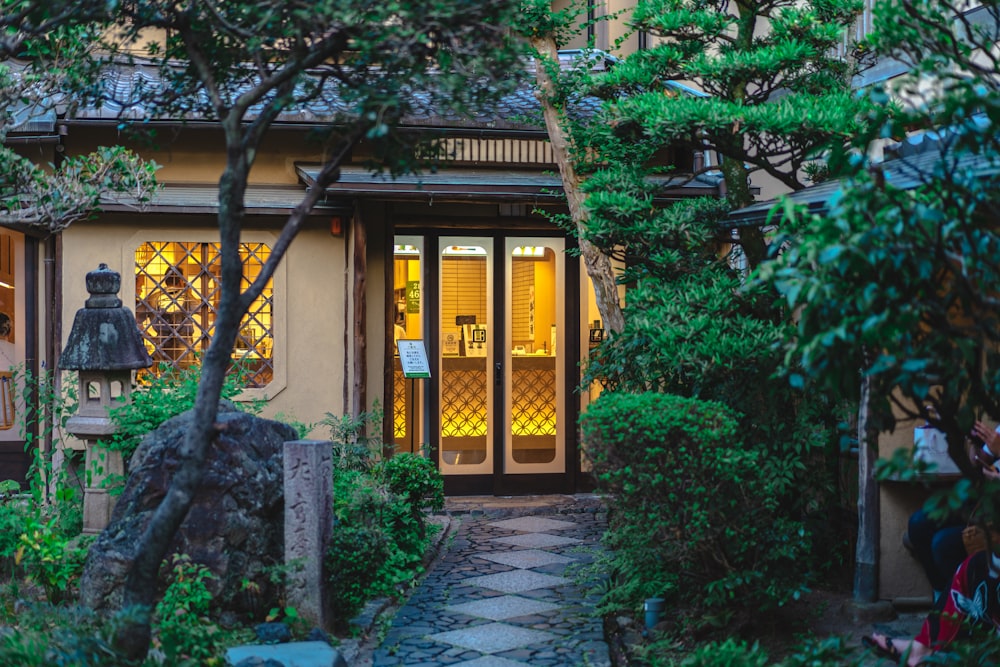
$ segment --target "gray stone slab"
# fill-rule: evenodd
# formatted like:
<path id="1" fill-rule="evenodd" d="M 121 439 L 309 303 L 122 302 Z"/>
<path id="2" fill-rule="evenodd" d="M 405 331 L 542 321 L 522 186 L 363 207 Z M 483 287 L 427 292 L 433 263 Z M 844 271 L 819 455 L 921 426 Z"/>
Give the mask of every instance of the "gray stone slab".
<path id="1" fill-rule="evenodd" d="M 553 530 L 559 530 L 576 527 L 576 523 L 550 519 L 539 517 L 527 516 L 489 523 L 492 526 L 515 531 L 537 533 Z"/>
<path id="2" fill-rule="evenodd" d="M 558 635 L 548 632 L 518 627 L 501 623 L 492 623 L 470 628 L 439 633 L 430 636 L 431 640 L 447 643 L 488 654 L 506 651 L 522 646 L 546 642 L 558 639 Z"/>
<path id="3" fill-rule="evenodd" d="M 456 612 L 468 615 L 491 619 L 497 621 L 515 617 L 536 614 L 558 609 L 559 605 L 541 601 L 529 599 L 512 595 L 506 595 L 447 607 L 448 611 Z"/>
<path id="4" fill-rule="evenodd" d="M 523 569 L 528 569 L 556 564 L 569 564 L 577 559 L 536 549 L 525 549 L 515 551 L 491 553 L 478 553 L 474 556 L 497 563 Z"/>
<path id="5" fill-rule="evenodd" d="M 475 577 L 461 581 L 466 585 L 472 585 L 508 593 L 515 593 L 537 589 L 558 586 L 571 583 L 571 579 L 534 572 L 529 570 L 515 570 L 513 571 Z"/>
<path id="6" fill-rule="evenodd" d="M 530 533 L 494 538 L 492 541 L 504 544 L 533 548 L 541 548 L 567 545 L 581 543 L 579 539 L 541 533 Z"/>
<path id="7" fill-rule="evenodd" d="M 249 658 L 272 659 L 280 662 L 286 667 L 346 667 L 346 662 L 337 649 L 322 641 L 312 642 L 293 642 L 269 645 L 247 645 L 232 647 L 227 650 L 226 657 L 229 665 L 236 665 L 241 661 Z"/>
<path id="8" fill-rule="evenodd" d="M 497 656 L 488 655 L 460 663 L 456 663 L 455 667 L 522 667 L 528 663 L 512 660 Z"/>

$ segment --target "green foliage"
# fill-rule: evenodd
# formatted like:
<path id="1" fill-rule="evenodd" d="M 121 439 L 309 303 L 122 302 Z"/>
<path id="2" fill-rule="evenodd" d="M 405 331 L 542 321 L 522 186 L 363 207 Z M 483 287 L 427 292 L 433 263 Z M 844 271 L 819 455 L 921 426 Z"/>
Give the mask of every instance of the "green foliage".
<path id="1" fill-rule="evenodd" d="M 65 102 L 63 95 L 69 87 L 92 87 L 99 78 L 98 65 L 89 55 L 90 46 L 99 39 L 108 19 L 110 4 L 88 0 L 69 3 L 54 3 L 31 0 L 5 2 L 0 17 L 4 37 L 0 42 L 0 107 L 6 111 L 0 115 L 0 143 L 15 126 L 18 115 L 6 112 L 11 109 L 31 110 L 36 117 Z M 88 155 L 70 156 L 60 161 L 58 166 L 37 164 L 4 145 L 0 150 L 0 223 L 37 226 L 50 233 L 57 232 L 97 210 L 102 201 L 123 201 L 140 206 L 148 203 L 157 190 L 155 175 L 158 165 L 140 159 L 137 154 L 123 147 L 100 147 Z M 14 66 L 8 64 L 12 57 L 19 58 Z"/>
<path id="2" fill-rule="evenodd" d="M 204 566 L 193 563 L 188 555 L 178 554 L 173 557 L 169 584 L 155 611 L 156 640 L 164 654 L 168 664 L 180 667 L 222 663 L 219 655 L 221 650 L 219 629 L 208 617 L 212 600 L 206 581 L 214 577 Z"/>
<path id="3" fill-rule="evenodd" d="M 28 605 L 18 611 L 16 626 L 7 628 L 0 636 L 0 667 L 51 667 L 57 665 L 63 667 L 131 667 L 135 664 L 124 660 L 111 648 L 110 631 L 119 619 L 113 620 L 110 624 L 89 610 L 74 606 Z"/>
<path id="4" fill-rule="evenodd" d="M 964 452 L 965 438 L 977 418 L 1000 420 L 1000 362 L 997 332 L 1000 327 L 1000 308 L 996 301 L 998 236 L 1000 140 L 995 130 L 1000 114 L 1000 85 L 996 80 L 995 29 L 979 26 L 947 4 L 928 2 L 889 2 L 879 7 L 876 47 L 884 54 L 915 65 L 912 71 L 888 88 L 869 91 L 868 131 L 857 136 L 854 154 L 845 162 L 852 172 L 825 215 L 807 215 L 788 207 L 784 212 L 795 232 L 785 252 L 761 269 L 761 278 L 779 291 L 798 316 L 796 333 L 785 345 L 786 368 L 794 381 L 836 396 L 856 397 L 860 391 L 859 368 L 870 388 L 869 417 L 874 430 L 892 430 L 899 421 L 924 419 L 947 434 L 951 456 L 968 475 L 975 475 Z M 870 145 L 904 137 L 915 128 L 939 128 L 940 137 L 923 141 L 926 153 L 903 160 L 900 173 L 915 186 L 907 189 L 864 157 Z M 892 102 L 896 94 L 907 98 L 906 106 Z"/>
<path id="5" fill-rule="evenodd" d="M 333 447 L 334 467 L 339 470 L 369 471 L 381 457 L 383 446 L 380 433 L 383 413 L 377 403 L 371 411 L 362 413 L 355 417 L 348 414 L 337 416 L 328 412 L 320 424 L 329 428 Z"/>
<path id="6" fill-rule="evenodd" d="M 681 662 L 681 667 L 766 667 L 771 664 L 767 653 L 756 644 L 749 645 L 745 642 L 730 638 L 722 642 L 705 644 L 699 647 L 688 657 Z"/>
<path id="7" fill-rule="evenodd" d="M 812 638 L 795 647 L 787 657 L 780 663 L 781 667 L 843 667 L 847 665 L 858 665 L 863 664 L 863 659 L 857 656 L 857 647 L 848 646 L 844 637 L 832 636 L 824 638 Z"/>
<path id="8" fill-rule="evenodd" d="M 30 499 L 7 493 L 0 501 L 0 580 L 6 580 L 14 574 L 14 556 L 20 544 L 20 537 L 23 533 L 33 506 Z M 14 487 L 19 486 L 15 481 Z"/>
<path id="9" fill-rule="evenodd" d="M 194 405 L 202 368 L 198 365 L 173 370 L 162 363 L 157 375 L 146 375 L 143 383 L 132 392 L 130 401 L 109 408 L 109 416 L 116 428 L 114 435 L 105 442 L 108 449 L 119 451 L 127 464 L 143 437 L 169 419 L 191 409 Z M 222 399 L 230 399 L 238 395 L 246 385 L 240 372 L 226 375 L 221 395 Z M 244 407 L 244 403 L 233 403 L 238 407 Z"/>
<path id="10" fill-rule="evenodd" d="M 839 513 L 837 422 L 844 408 L 817 393 L 805 394 L 774 374 L 782 362 L 779 346 L 792 330 L 774 292 L 747 284 L 740 260 L 753 267 L 766 257 L 765 238 L 757 228 L 740 229 L 741 252 L 727 256 L 729 239 L 721 237 L 730 209 L 751 203 L 750 177 L 763 172 L 792 190 L 806 186 L 805 174 L 825 173 L 829 168 L 810 167 L 829 150 L 839 150 L 866 126 L 869 102 L 851 94 L 850 83 L 858 62 L 835 54 L 861 5 L 854 0 L 795 3 L 708 2 L 701 0 L 647 0 L 636 3 L 630 26 L 653 37 L 652 45 L 591 74 L 586 67 L 560 69 L 550 62 L 546 70 L 559 84 L 545 99 L 561 116 L 562 129 L 569 137 L 572 166 L 584 177 L 585 213 L 563 226 L 627 268 L 615 278 L 628 284 L 623 327 L 611 334 L 591 356 L 583 384 L 599 383 L 606 392 L 658 392 L 725 404 L 739 421 L 741 456 L 759 457 L 774 482 L 773 514 L 796 525 L 823 526 L 824 545 L 803 569 L 828 567 L 846 558 L 845 537 L 828 518 Z M 722 162 L 706 166 L 702 183 L 713 186 L 721 173 L 728 197 L 667 203 L 667 188 L 689 178 L 692 166 L 675 157 L 707 149 Z M 655 586 L 678 586 L 680 574 L 648 567 L 638 558 L 634 572 L 655 572 Z M 575 98 L 589 94 L 604 100 L 595 115 L 573 114 Z M 634 527 L 618 526 L 615 531 L 637 531 Z M 642 539 L 637 533 L 614 539 Z"/>
<path id="11" fill-rule="evenodd" d="M 384 447 L 377 436 L 365 438 L 361 433 L 367 424 L 373 427 L 381 421 L 381 413 L 377 408 L 354 419 L 329 415 L 326 421 L 334 434 L 335 469 L 334 474 L 334 512 L 337 523 L 326 559 L 326 565 L 336 624 L 343 629 L 369 599 L 382 595 L 393 595 L 421 572 L 423 557 L 431 539 L 424 510 L 437 510 L 443 506 L 443 479 L 431 461 L 419 454 L 399 453 L 383 460 L 376 459 Z"/>
<path id="12" fill-rule="evenodd" d="M 34 457 L 28 475 L 28 490 L 21 494 L 19 484 L 10 480 L 3 482 L 3 495 L 0 505 L 0 559 L 13 587 L 23 577 L 41 588 L 50 603 L 59 604 L 66 599 L 81 572 L 90 538 L 80 536 L 82 525 L 82 494 L 77 485 L 70 480 L 65 469 L 54 470 L 46 453 L 45 441 L 59 429 L 76 409 L 75 387 L 61 390 L 56 387 L 54 374 L 46 372 L 37 376 L 20 366 L 14 372 L 14 380 L 19 392 L 19 404 L 25 407 L 18 415 L 18 430 Z"/>
<path id="13" fill-rule="evenodd" d="M 521 5 L 521 10 L 517 18 L 517 31 L 529 37 L 548 35 L 553 37 L 561 49 L 582 31 L 587 22 L 580 20 L 587 9 L 586 4 L 578 0 L 571 0 L 562 10 L 553 10 L 552 3 L 547 0 L 525 0 Z"/>
<path id="14" fill-rule="evenodd" d="M 711 642 L 698 646 L 686 657 L 678 662 L 660 660 L 656 651 L 657 645 L 653 644 L 645 654 L 651 666 L 681 665 L 679 667 L 842 667 L 861 664 L 855 656 L 857 652 L 856 648 L 847 646 L 845 639 L 841 637 L 807 640 L 798 646 L 794 647 L 790 654 L 782 659 L 772 659 L 758 643 L 749 643 L 731 638 L 718 642 Z"/>
<path id="15" fill-rule="evenodd" d="M 30 516 L 25 520 L 24 529 L 18 539 L 19 545 L 15 553 L 15 563 L 22 566 L 28 579 L 43 587 L 49 603 L 58 604 L 64 600 L 70 588 L 78 579 L 82 571 L 91 537 L 80 536 L 75 538 L 69 538 L 58 531 L 56 517 L 45 521 L 36 516 Z"/>
<path id="16" fill-rule="evenodd" d="M 795 481 L 782 471 L 783 464 L 762 450 L 746 448 L 741 441 L 736 415 L 722 404 L 662 394 L 604 393 L 592 404 L 580 422 L 600 490 L 608 494 L 611 513 L 608 546 L 614 550 L 617 582 L 604 601 L 604 606 L 635 608 L 647 597 L 666 596 L 690 622 L 724 626 L 738 613 L 755 613 L 775 608 L 798 596 L 808 581 L 806 554 L 812 541 L 803 523 L 787 516 L 778 499 L 788 495 Z"/>
<path id="17" fill-rule="evenodd" d="M 355 526 L 338 524 L 333 533 L 327 557 L 329 592 L 336 622 L 342 628 L 357 614 L 372 596 L 372 589 L 377 582 L 379 573 L 390 556 L 390 545 L 384 532 L 379 527 Z"/>
<path id="18" fill-rule="evenodd" d="M 56 373 L 46 370 L 36 374 L 23 365 L 13 368 L 13 381 L 18 390 L 18 405 L 23 407 L 23 412 L 17 415 L 18 436 L 25 442 L 25 451 L 31 453 L 32 462 L 28 472 L 29 489 L 36 506 L 48 500 L 49 491 L 46 487 L 46 481 L 64 482 L 63 471 L 53 471 L 51 459 L 51 449 L 47 445 L 50 438 L 56 439 L 63 431 L 67 420 L 77 411 L 78 401 L 76 385 L 68 382 L 58 383 L 59 377 Z"/>
<path id="19" fill-rule="evenodd" d="M 923 660 L 921 665 L 949 667 L 988 667 L 993 665 L 1000 664 L 1000 638 L 992 627 L 988 628 L 980 625 L 969 624 L 969 636 L 949 644 L 946 650 L 934 653 Z"/>
<path id="20" fill-rule="evenodd" d="M 432 461 L 424 456 L 414 453 L 403 452 L 381 461 L 379 475 L 384 480 L 389 491 L 398 496 L 416 513 L 425 509 L 440 510 L 444 507 L 443 480 Z"/>

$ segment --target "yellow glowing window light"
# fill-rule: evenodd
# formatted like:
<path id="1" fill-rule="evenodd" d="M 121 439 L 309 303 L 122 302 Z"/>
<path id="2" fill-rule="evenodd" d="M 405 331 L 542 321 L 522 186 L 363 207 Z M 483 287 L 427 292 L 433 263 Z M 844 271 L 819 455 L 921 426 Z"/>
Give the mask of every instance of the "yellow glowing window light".
<path id="1" fill-rule="evenodd" d="M 147 348 L 156 363 L 154 374 L 160 368 L 182 368 L 194 365 L 207 348 L 213 333 L 219 298 L 221 265 L 219 243 L 149 242 L 140 245 L 135 251 L 135 314 Z M 273 282 L 269 281 L 260 295 L 252 304 L 243 319 L 233 355 L 233 363 L 245 373 L 248 387 L 263 387 L 273 379 Z M 244 269 L 241 288 L 245 289 L 259 274 L 270 253 L 270 247 L 261 243 L 242 243 L 239 250 Z"/>

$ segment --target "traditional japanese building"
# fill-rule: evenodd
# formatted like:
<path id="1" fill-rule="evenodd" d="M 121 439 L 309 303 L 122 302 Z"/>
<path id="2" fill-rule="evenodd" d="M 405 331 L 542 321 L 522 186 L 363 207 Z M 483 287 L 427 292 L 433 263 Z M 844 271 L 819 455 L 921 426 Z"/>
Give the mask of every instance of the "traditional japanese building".
<path id="1" fill-rule="evenodd" d="M 589 283 L 571 249 L 573 242 L 545 213 L 564 209 L 561 185 L 531 87 L 528 83 L 487 112 L 472 118 L 445 116 L 427 107 L 402 120 L 404 131 L 441 138 L 447 147 L 435 170 L 398 178 L 370 173 L 368 146 L 360 145 L 290 248 L 267 291 L 249 308 L 232 359 L 246 374 L 248 386 L 241 398 L 262 400 L 263 413 L 315 425 L 328 415 L 358 414 L 381 406 L 385 413 L 383 440 L 406 452 L 426 448 L 443 473 L 449 493 L 571 492 L 585 484 L 575 423 L 589 396 L 578 391 L 581 363 L 604 332 Z M 155 118 L 144 124 L 156 132 L 153 145 L 135 141 L 121 129 L 122 118 L 142 118 L 142 110 L 108 103 L 51 119 L 33 140 L 56 157 L 86 154 L 103 145 L 128 145 L 162 167 L 156 175 L 163 188 L 148 205 L 107 204 L 99 213 L 44 241 L 7 231 L 13 295 L 18 299 L 12 318 L 11 364 L 30 359 L 36 371 L 54 366 L 74 314 L 87 297 L 84 276 L 102 262 L 123 275 L 121 298 L 132 309 L 154 362 L 176 368 L 196 365 L 212 334 L 220 274 L 217 221 L 218 180 L 225 160 L 219 128 L 195 118 Z M 336 109 L 317 107 L 281 118 L 273 127 L 251 173 L 241 250 L 247 280 L 252 280 L 272 250 L 285 219 L 314 181 L 325 156 L 318 135 Z M 679 151 L 666 158 L 678 171 L 676 177 L 663 183 L 662 200 L 719 194 L 717 177 L 684 178 L 696 160 L 690 151 Z M 129 99 L 131 87 L 159 85 L 154 70 L 132 64 L 107 73 L 106 85 L 116 99 Z M 326 438 L 330 431 L 317 424 L 313 434 Z M 12 450 L 22 450 L 24 439 L 11 438 Z"/>

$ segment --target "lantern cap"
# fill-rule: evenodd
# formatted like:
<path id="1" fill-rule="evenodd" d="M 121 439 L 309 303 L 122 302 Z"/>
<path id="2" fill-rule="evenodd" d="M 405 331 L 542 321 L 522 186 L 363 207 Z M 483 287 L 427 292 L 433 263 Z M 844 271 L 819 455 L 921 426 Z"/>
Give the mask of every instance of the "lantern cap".
<path id="1" fill-rule="evenodd" d="M 64 370 L 91 371 L 108 371 L 131 370 L 149 367 L 154 363 L 147 351 L 132 311 L 122 306 L 122 302 L 117 296 L 121 282 L 120 274 L 108 268 L 107 264 L 101 263 L 98 268 L 86 274 L 86 285 L 90 296 L 85 303 L 85 307 L 78 310 L 64 350 L 60 356 L 59 367 Z"/>

